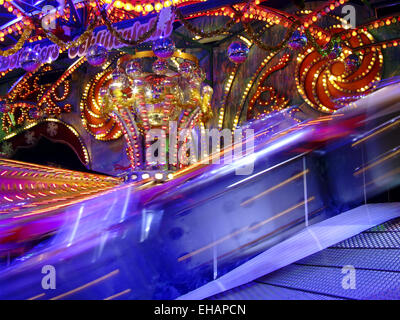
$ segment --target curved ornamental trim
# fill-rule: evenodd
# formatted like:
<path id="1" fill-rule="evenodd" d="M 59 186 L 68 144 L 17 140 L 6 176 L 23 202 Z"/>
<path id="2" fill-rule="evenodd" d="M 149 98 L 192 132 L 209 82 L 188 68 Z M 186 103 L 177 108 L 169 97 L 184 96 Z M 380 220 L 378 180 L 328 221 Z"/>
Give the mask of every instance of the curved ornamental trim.
<path id="1" fill-rule="evenodd" d="M 0 143 L 0 150 L 3 155 L 10 157 L 14 153 L 17 148 L 24 148 L 34 146 L 39 141 L 41 137 L 45 137 L 54 142 L 58 142 L 66 144 L 72 148 L 72 149 L 77 155 L 79 159 L 85 166 L 89 166 L 90 160 L 89 153 L 87 148 L 83 142 L 77 130 L 70 125 L 60 120 L 51 118 L 49 119 L 44 119 L 30 124 L 4 137 Z"/>

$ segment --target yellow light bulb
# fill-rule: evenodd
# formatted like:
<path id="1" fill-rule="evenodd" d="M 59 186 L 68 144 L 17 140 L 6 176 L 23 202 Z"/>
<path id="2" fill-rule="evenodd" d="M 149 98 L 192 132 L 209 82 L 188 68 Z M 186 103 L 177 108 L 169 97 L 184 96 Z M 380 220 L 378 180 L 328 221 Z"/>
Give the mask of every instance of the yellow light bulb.
<path id="1" fill-rule="evenodd" d="M 145 11 L 149 12 L 153 11 L 153 7 L 152 4 L 148 3 L 150 4 L 146 4 L 145 9 Z"/>

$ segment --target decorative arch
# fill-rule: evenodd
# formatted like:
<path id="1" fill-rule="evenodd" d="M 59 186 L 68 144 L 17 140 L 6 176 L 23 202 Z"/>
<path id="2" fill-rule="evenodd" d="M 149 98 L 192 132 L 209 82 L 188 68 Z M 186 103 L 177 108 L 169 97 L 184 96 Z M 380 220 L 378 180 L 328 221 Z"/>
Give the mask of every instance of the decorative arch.
<path id="1" fill-rule="evenodd" d="M 89 153 L 87 148 L 80 137 L 79 133 L 70 125 L 58 119 L 48 118 L 50 119 L 44 119 L 26 126 L 17 131 L 5 136 L 0 144 L 0 152 L 3 156 L 10 157 L 13 155 L 18 148 L 28 148 L 34 146 L 39 141 L 42 136 L 53 142 L 63 143 L 69 146 L 76 154 L 83 165 L 88 166 L 90 162 Z"/>

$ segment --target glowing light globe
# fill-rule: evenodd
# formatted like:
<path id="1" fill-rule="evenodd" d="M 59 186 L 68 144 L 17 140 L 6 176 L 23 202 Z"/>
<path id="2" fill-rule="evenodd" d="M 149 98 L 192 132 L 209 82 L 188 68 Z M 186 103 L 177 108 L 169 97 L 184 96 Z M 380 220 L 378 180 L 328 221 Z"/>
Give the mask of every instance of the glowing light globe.
<path id="1" fill-rule="evenodd" d="M 114 70 L 111 75 L 112 79 L 115 80 L 121 78 L 125 78 L 125 73 L 119 68 L 118 68 Z"/>
<path id="2" fill-rule="evenodd" d="M 302 34 L 297 30 L 295 31 L 294 31 L 288 43 L 289 47 L 294 50 L 297 51 L 299 51 L 303 49 L 307 44 L 307 37 L 303 34 Z"/>
<path id="3" fill-rule="evenodd" d="M 93 66 L 100 66 L 104 64 L 107 61 L 108 57 L 108 52 L 106 48 L 100 44 L 95 44 L 91 46 L 90 46 L 86 54 L 86 58 L 88 63 Z"/>
<path id="4" fill-rule="evenodd" d="M 183 61 L 179 66 L 179 71 L 183 78 L 188 78 L 192 77 L 193 73 L 195 69 L 195 67 L 193 63 L 189 61 Z"/>
<path id="5" fill-rule="evenodd" d="M 36 107 L 31 107 L 33 108 L 30 108 L 28 112 L 29 118 L 34 119 L 36 120 L 41 118 L 43 114 L 43 113 L 40 109 Z"/>
<path id="6" fill-rule="evenodd" d="M 328 55 L 329 59 L 333 60 L 338 58 L 341 54 L 342 52 L 342 48 L 340 44 L 339 43 L 335 43 L 333 46 L 332 50 Z"/>
<path id="7" fill-rule="evenodd" d="M 141 76 L 143 72 L 141 64 L 137 61 L 136 60 L 132 60 L 128 62 L 125 67 L 125 72 L 128 77 L 132 79 L 133 79 L 137 78 Z"/>
<path id="8" fill-rule="evenodd" d="M 229 60 L 236 64 L 240 64 L 244 62 L 247 58 L 249 52 L 249 48 L 243 42 L 239 41 L 235 41 L 230 44 L 228 48 L 228 56 Z"/>
<path id="9" fill-rule="evenodd" d="M 117 77 L 116 74 L 114 79 L 114 72 L 113 74 L 113 79 L 109 85 L 108 90 L 109 95 L 112 99 L 116 99 L 120 98 L 124 96 L 124 92 L 128 87 L 129 89 L 129 81 L 124 74 Z"/>
<path id="10" fill-rule="evenodd" d="M 3 102 L 0 104 L 0 113 L 5 113 L 9 111 L 9 107 Z"/>
<path id="11" fill-rule="evenodd" d="M 170 57 L 174 54 L 175 49 L 175 45 L 173 41 L 171 39 L 167 38 L 161 38 L 154 41 L 152 47 L 153 53 L 158 57 L 164 59 L 166 59 Z"/>
<path id="12" fill-rule="evenodd" d="M 360 59 L 358 55 L 354 54 L 350 54 L 350 55 L 346 57 L 345 62 L 346 69 L 347 71 L 352 72 L 356 70 L 360 65 Z"/>
<path id="13" fill-rule="evenodd" d="M 166 60 L 159 59 L 155 61 L 152 66 L 153 72 L 160 75 L 166 74 L 168 70 L 168 64 Z"/>
<path id="14" fill-rule="evenodd" d="M 30 48 L 24 53 L 23 54 L 20 63 L 21 67 L 26 71 L 28 72 L 32 72 L 36 70 L 41 64 L 41 58 L 38 52 Z"/>

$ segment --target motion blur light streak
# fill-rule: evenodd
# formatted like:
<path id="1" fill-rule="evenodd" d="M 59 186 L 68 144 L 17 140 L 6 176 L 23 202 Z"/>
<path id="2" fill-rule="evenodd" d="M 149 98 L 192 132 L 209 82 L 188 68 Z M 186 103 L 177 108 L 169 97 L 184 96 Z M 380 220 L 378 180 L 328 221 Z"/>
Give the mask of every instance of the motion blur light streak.
<path id="1" fill-rule="evenodd" d="M 29 300 L 35 300 L 40 298 L 46 295 L 44 294 L 46 293 L 43 293 L 39 294 L 33 297 L 26 299 Z"/>
<path id="2" fill-rule="evenodd" d="M 368 186 L 372 184 L 377 183 L 381 181 L 394 176 L 400 173 L 400 167 L 397 168 L 392 170 L 388 172 L 381 176 L 377 177 L 377 178 L 370 181 L 365 185 Z"/>
<path id="3" fill-rule="evenodd" d="M 294 226 L 296 224 L 300 223 L 304 221 L 304 217 L 301 217 L 284 225 L 270 232 L 259 237 L 236 248 L 231 251 L 227 252 L 222 255 L 219 255 L 218 258 L 221 259 L 245 248 L 255 244 L 280 232 L 284 231 L 284 230 Z M 310 218 L 311 217 L 316 214 L 323 210 L 325 208 L 320 208 L 309 214 Z M 208 261 L 209 264 L 212 261 Z"/>
<path id="4" fill-rule="evenodd" d="M 368 135 L 358 140 L 352 144 L 352 147 L 354 147 L 363 142 L 387 130 L 396 126 L 400 123 L 400 120 L 393 121 L 394 119 L 389 121 L 390 124 L 383 124 L 383 127 Z"/>
<path id="5" fill-rule="evenodd" d="M 229 186 L 227 187 L 230 188 L 234 187 L 240 184 L 253 179 L 258 176 L 263 174 L 290 162 L 305 155 L 307 153 L 302 153 L 292 158 L 273 166 L 268 168 L 253 175 Z"/>
<path id="6" fill-rule="evenodd" d="M 71 236 L 67 245 L 68 248 L 71 244 L 72 244 L 77 230 L 79 225 L 79 223 L 81 219 L 84 208 L 84 205 L 82 205 L 79 210 L 78 216 L 73 229 Z"/>
<path id="7" fill-rule="evenodd" d="M 260 222 L 253 226 L 248 226 L 241 229 L 222 238 L 206 246 L 196 250 L 178 259 L 179 262 L 183 261 L 193 256 L 213 247 L 241 233 L 254 230 L 286 214 L 299 207 L 304 205 L 307 202 L 314 200 L 314 197 L 310 197 L 305 201 L 303 201 L 269 218 L 265 220 Z"/>
<path id="8" fill-rule="evenodd" d="M 91 286 L 95 285 L 116 275 L 119 273 L 119 270 L 115 270 L 103 276 L 85 284 L 77 288 L 52 298 L 49 300 L 58 300 L 63 298 L 69 295 L 71 295 L 80 291 L 88 288 Z"/>
<path id="9" fill-rule="evenodd" d="M 378 160 L 377 160 L 361 169 L 357 170 L 354 174 L 356 176 L 378 165 L 396 156 L 400 153 L 400 146 L 399 146 L 395 148 L 396 150 L 391 151 L 390 154 L 389 154 Z"/>
<path id="10" fill-rule="evenodd" d="M 112 300 L 128 293 L 132 290 L 131 289 L 127 289 L 123 291 L 113 295 L 104 299 L 105 300 Z"/>
<path id="11" fill-rule="evenodd" d="M 283 186 L 288 183 L 293 181 L 299 178 L 300 177 L 302 177 L 309 172 L 308 168 L 307 170 L 305 170 L 278 184 L 266 190 L 259 194 L 258 194 L 250 199 L 245 201 L 241 203 L 241 206 L 245 206 L 258 199 Z"/>

